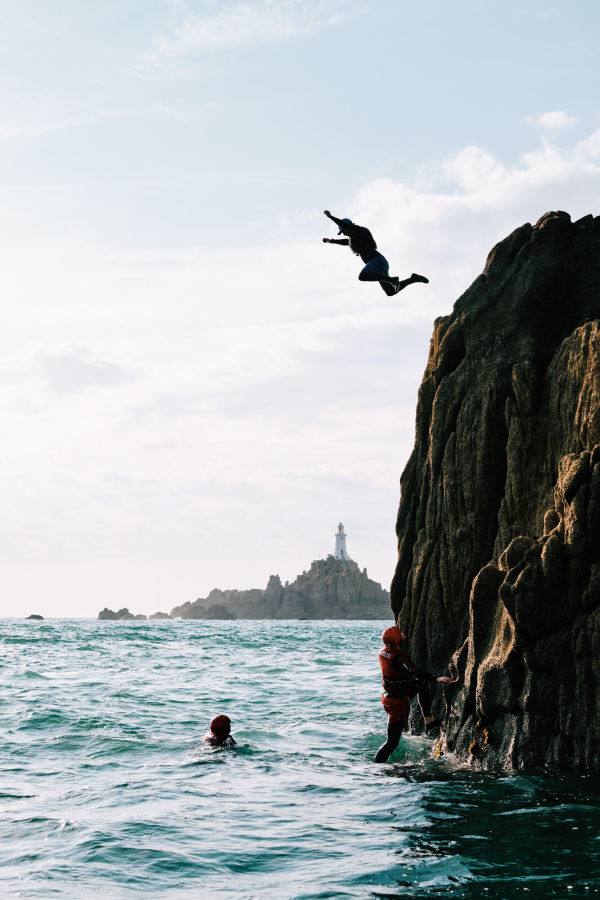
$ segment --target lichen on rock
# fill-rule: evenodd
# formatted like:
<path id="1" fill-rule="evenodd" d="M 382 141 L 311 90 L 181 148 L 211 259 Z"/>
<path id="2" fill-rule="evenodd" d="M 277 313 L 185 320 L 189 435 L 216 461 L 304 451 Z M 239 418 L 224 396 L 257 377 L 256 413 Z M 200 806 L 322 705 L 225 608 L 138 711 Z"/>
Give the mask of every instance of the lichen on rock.
<path id="1" fill-rule="evenodd" d="M 573 224 L 565 212 L 545 214 L 535 226 L 523 225 L 490 252 L 484 272 L 456 303 L 452 314 L 437 320 L 417 406 L 415 447 L 401 479 L 401 498 L 397 523 L 399 556 L 391 593 L 392 607 L 410 638 L 412 656 L 426 670 L 443 671 L 449 662 L 459 681 L 444 689 L 445 711 L 442 745 L 475 765 L 490 768 L 565 767 L 591 771 L 600 769 L 600 492 L 600 218 L 587 217 Z"/>

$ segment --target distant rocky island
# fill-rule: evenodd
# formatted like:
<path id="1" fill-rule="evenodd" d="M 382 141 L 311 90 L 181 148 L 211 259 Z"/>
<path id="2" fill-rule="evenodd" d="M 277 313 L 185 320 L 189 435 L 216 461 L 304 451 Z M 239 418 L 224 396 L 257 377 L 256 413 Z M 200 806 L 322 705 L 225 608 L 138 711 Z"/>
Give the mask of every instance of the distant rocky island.
<path id="1" fill-rule="evenodd" d="M 368 577 L 366 569 L 360 569 L 356 562 L 348 558 L 345 545 L 345 534 L 341 522 L 336 537 L 336 552 L 325 559 L 313 561 L 309 570 L 297 576 L 294 582 L 282 584 L 279 574 L 270 576 L 266 589 L 230 590 L 213 589 L 206 597 L 174 607 L 170 613 L 158 612 L 150 616 L 135 615 L 125 608 L 115 612 L 105 608 L 97 617 L 102 620 L 188 619 L 347 619 L 391 619 L 390 594 L 381 585 Z"/>
<path id="2" fill-rule="evenodd" d="M 171 612 L 172 617 L 190 618 L 301 619 L 378 619 L 391 617 L 389 593 L 379 584 L 368 578 L 366 569 L 361 571 L 355 561 L 336 559 L 332 555 L 326 559 L 313 562 L 309 571 L 299 575 L 293 583 L 283 585 L 278 575 L 271 576 L 265 590 L 213 590 L 206 599 L 202 599 L 176 607 Z"/>
<path id="3" fill-rule="evenodd" d="M 132 614 L 128 608 L 122 608 L 117 611 L 116 612 L 105 607 L 98 615 L 98 619 L 103 620 L 147 620 L 148 616 L 141 614 Z"/>
<path id="4" fill-rule="evenodd" d="M 397 522 L 398 562 L 391 589 L 392 607 L 410 638 L 410 651 L 417 664 L 427 671 L 444 672 L 448 664 L 458 680 L 444 689 L 445 711 L 437 754 L 448 750 L 475 766 L 492 769 L 600 771 L 600 415 L 600 217 L 587 216 L 573 223 L 566 212 L 547 212 L 534 226 L 525 223 L 492 249 L 482 274 L 455 303 L 453 313 L 436 320 L 418 400 L 414 450 L 401 478 L 401 498 Z"/>

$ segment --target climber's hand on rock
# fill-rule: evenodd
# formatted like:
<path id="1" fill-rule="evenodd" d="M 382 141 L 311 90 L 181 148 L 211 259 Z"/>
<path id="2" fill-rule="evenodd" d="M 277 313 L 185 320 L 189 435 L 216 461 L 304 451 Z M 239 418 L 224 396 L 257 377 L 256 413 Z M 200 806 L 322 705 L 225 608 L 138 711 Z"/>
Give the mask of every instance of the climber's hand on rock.
<path id="1" fill-rule="evenodd" d="M 440 676 L 436 678 L 437 682 L 442 683 L 452 683 L 453 679 L 449 676 Z"/>

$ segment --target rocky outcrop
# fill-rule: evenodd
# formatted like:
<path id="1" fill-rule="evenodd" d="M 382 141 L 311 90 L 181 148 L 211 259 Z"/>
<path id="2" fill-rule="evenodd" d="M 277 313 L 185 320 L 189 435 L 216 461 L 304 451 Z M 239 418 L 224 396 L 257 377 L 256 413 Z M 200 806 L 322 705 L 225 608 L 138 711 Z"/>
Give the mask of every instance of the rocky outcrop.
<path id="1" fill-rule="evenodd" d="M 236 614 L 223 603 L 215 603 L 207 604 L 206 600 L 200 598 L 193 602 L 187 600 L 184 604 L 174 607 L 169 618 L 194 619 L 207 619 L 230 620 L 236 619 Z M 228 592 L 217 592 L 220 593 L 230 593 Z"/>
<path id="2" fill-rule="evenodd" d="M 146 620 L 147 616 L 143 614 L 133 614 L 126 608 L 122 608 L 116 612 L 113 611 L 105 607 L 98 615 L 98 620 Z"/>
<path id="3" fill-rule="evenodd" d="M 391 591 L 393 609 L 410 637 L 410 652 L 424 669 L 443 672 L 449 662 L 459 681 L 445 689 L 444 727 L 438 752 L 448 749 L 486 768 L 538 767 L 600 770 L 600 355 L 600 219 L 589 216 L 573 224 L 566 212 L 547 213 L 535 226 L 523 225 L 491 251 L 483 273 L 456 303 L 452 314 L 436 321 L 417 407 L 415 447 L 402 477 L 397 529 L 399 556 Z"/>
<path id="4" fill-rule="evenodd" d="M 207 598 L 200 598 L 193 602 L 188 601 L 173 608 L 169 614 L 160 612 L 149 615 L 149 619 L 270 619 L 386 619 L 391 617 L 390 595 L 381 585 L 369 578 L 366 569 L 360 570 L 356 562 L 341 560 L 330 556 L 326 559 L 314 561 L 309 571 L 305 571 L 292 583 L 283 585 L 278 574 L 270 576 L 266 589 L 232 590 L 213 589 Z M 97 615 L 100 620 L 144 620 L 146 615 L 134 615 L 126 608 L 115 611 L 105 608 Z"/>
<path id="5" fill-rule="evenodd" d="M 170 616 L 183 618 L 302 619 L 368 619 L 389 618 L 391 614 L 389 594 L 377 583 L 368 578 L 366 569 L 361 570 L 355 562 L 336 559 L 331 555 L 327 559 L 314 561 L 309 570 L 298 576 L 294 582 L 283 585 L 278 575 L 271 576 L 265 590 L 213 590 L 206 599 L 199 599 L 193 603 L 188 602 L 173 609 Z"/>
<path id="6" fill-rule="evenodd" d="M 44 621 L 44 617 L 42 615 L 38 614 L 32 614 L 25 618 L 28 620 L 43 621 Z"/>

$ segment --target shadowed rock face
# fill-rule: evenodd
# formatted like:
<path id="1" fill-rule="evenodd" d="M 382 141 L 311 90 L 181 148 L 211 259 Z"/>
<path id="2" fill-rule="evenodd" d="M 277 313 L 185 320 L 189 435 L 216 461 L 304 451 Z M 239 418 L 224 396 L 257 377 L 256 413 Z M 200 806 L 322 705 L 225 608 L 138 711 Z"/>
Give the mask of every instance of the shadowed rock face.
<path id="1" fill-rule="evenodd" d="M 143 614 L 133 614 L 126 608 L 122 608 L 115 612 L 105 607 L 98 615 L 98 620 L 146 620 L 147 616 Z"/>
<path id="2" fill-rule="evenodd" d="M 444 746 L 484 767 L 535 767 L 600 769 L 600 381 L 600 219 L 589 216 L 573 224 L 566 213 L 547 213 L 535 226 L 523 225 L 492 250 L 483 273 L 456 303 L 452 314 L 436 321 L 417 407 L 415 447 L 401 479 L 401 497 L 397 525 L 399 556 L 391 593 L 392 606 L 409 638 L 411 654 L 424 669 L 444 673 L 449 662 L 459 678 L 458 684 L 445 688 Z"/>

